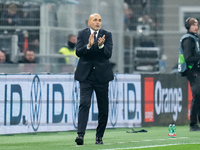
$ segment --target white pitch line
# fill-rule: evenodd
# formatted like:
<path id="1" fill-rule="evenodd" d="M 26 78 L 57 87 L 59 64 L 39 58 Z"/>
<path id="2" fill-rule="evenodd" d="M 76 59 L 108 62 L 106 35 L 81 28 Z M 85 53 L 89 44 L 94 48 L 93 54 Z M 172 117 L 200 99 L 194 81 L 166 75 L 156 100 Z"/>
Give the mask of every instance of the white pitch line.
<path id="1" fill-rule="evenodd" d="M 118 144 L 122 144 L 126 142 L 117 142 Z"/>
<path id="2" fill-rule="evenodd" d="M 110 149 L 102 149 L 105 150 L 114 150 L 127 149 L 138 149 L 147 148 L 160 147 L 170 146 L 177 145 L 190 144 L 200 144 L 199 142 L 197 143 L 183 143 L 171 144 L 157 145 L 141 146 L 137 147 L 120 148 Z"/>
<path id="3" fill-rule="evenodd" d="M 107 144 L 103 144 L 106 145 L 112 145 L 114 143 L 105 143 Z"/>
<path id="4" fill-rule="evenodd" d="M 185 139 L 185 138 L 189 138 L 187 137 L 179 137 Z"/>

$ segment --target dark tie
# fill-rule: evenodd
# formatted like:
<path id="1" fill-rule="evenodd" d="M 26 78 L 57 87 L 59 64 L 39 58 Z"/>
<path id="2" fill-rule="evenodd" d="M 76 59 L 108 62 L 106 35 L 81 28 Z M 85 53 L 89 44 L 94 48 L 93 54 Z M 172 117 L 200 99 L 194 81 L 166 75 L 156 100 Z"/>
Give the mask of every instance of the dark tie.
<path id="1" fill-rule="evenodd" d="M 95 30 L 94 35 L 94 43 L 98 42 L 97 41 L 97 37 L 96 36 L 97 32 Z"/>

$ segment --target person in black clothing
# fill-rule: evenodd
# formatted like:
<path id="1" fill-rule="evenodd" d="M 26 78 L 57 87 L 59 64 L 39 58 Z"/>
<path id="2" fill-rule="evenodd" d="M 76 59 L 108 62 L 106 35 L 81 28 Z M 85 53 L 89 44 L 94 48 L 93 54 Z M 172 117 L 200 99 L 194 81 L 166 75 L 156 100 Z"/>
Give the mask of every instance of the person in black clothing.
<path id="1" fill-rule="evenodd" d="M 190 131 L 200 131 L 200 127 L 198 125 L 198 121 L 200 117 L 199 114 L 200 116 L 200 53 L 198 53 L 199 49 L 199 42 L 197 34 L 199 27 L 199 23 L 197 19 L 193 18 L 188 18 L 186 21 L 185 26 L 187 30 L 187 34 L 191 35 L 187 37 L 182 40 L 181 45 L 183 52 L 184 58 L 187 65 L 187 70 L 182 74 L 185 76 L 186 76 L 188 81 L 190 82 L 193 99 L 192 99 L 190 111 Z"/>
<path id="2" fill-rule="evenodd" d="M 90 28 L 82 29 L 84 30 L 79 31 L 77 40 L 76 49 L 76 54 L 79 58 L 78 64 L 75 73 L 75 80 L 79 81 L 80 85 L 80 101 L 78 119 L 78 127 L 77 132 L 78 136 L 76 137 L 75 142 L 79 145 L 84 145 L 84 137 L 89 115 L 89 111 L 91 104 L 91 99 L 93 91 L 95 91 L 97 99 L 98 112 L 98 125 L 96 129 L 96 144 L 103 144 L 102 139 L 106 128 L 108 117 L 108 105 L 109 107 L 108 91 L 109 81 L 113 80 L 114 78 L 112 67 L 109 60 L 111 58 L 113 45 L 111 32 L 101 29 L 102 23 L 102 19 L 100 15 L 96 13 L 89 15 L 88 24 Z"/>
<path id="3" fill-rule="evenodd" d="M 30 50 L 26 50 L 28 51 L 24 52 L 24 58 L 23 56 L 22 60 L 19 61 L 19 63 L 37 63 L 35 56 L 35 55 L 34 51 Z"/>
<path id="4" fill-rule="evenodd" d="M 16 4 L 12 3 L 10 3 L 7 7 L 7 8 L 3 13 L 1 16 L 1 25 L 6 26 L 14 26 L 21 25 L 20 18 L 18 14 L 18 8 Z"/>

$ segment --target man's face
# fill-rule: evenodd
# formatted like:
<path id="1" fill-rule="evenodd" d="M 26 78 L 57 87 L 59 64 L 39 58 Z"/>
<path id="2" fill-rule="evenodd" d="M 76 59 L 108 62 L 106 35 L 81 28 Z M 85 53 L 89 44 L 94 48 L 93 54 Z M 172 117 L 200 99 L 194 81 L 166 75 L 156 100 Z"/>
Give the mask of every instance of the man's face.
<path id="1" fill-rule="evenodd" d="M 77 41 L 77 37 L 76 36 L 72 36 L 69 40 L 70 42 L 76 44 Z"/>
<path id="2" fill-rule="evenodd" d="M 32 61 L 35 59 L 35 55 L 33 51 L 27 51 L 25 56 L 27 60 L 31 62 Z"/>
<path id="3" fill-rule="evenodd" d="M 92 29 L 96 31 L 100 29 L 102 25 L 102 19 L 100 15 L 98 14 L 94 14 L 90 15 L 89 19 L 88 24 L 90 27 Z"/>
<path id="4" fill-rule="evenodd" d="M 193 33 L 197 33 L 199 28 L 199 27 L 198 23 L 195 23 L 191 25 L 189 31 Z"/>
<path id="5" fill-rule="evenodd" d="M 0 63 L 5 63 L 6 59 L 5 54 L 4 53 L 0 51 Z"/>

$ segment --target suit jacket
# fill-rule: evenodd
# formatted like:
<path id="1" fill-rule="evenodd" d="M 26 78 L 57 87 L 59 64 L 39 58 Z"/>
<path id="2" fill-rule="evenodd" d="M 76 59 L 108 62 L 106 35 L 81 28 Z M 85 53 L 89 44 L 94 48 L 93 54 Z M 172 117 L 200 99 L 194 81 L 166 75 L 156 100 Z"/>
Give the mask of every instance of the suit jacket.
<path id="1" fill-rule="evenodd" d="M 79 57 L 79 61 L 75 72 L 75 80 L 77 80 L 81 82 L 85 80 L 88 76 L 92 68 L 95 67 L 95 71 L 97 76 L 97 79 L 102 83 L 111 81 L 114 77 L 110 62 L 109 61 L 112 55 L 112 50 L 113 46 L 112 39 L 112 34 L 100 28 L 97 39 L 102 36 L 105 35 L 105 41 L 104 46 L 101 50 L 100 48 L 99 50 L 98 43 L 94 43 L 90 49 L 88 51 L 87 46 L 87 45 L 89 41 L 89 37 L 91 33 L 89 28 L 86 28 L 86 29 L 79 31 L 77 39 L 76 48 L 76 55 Z"/>

